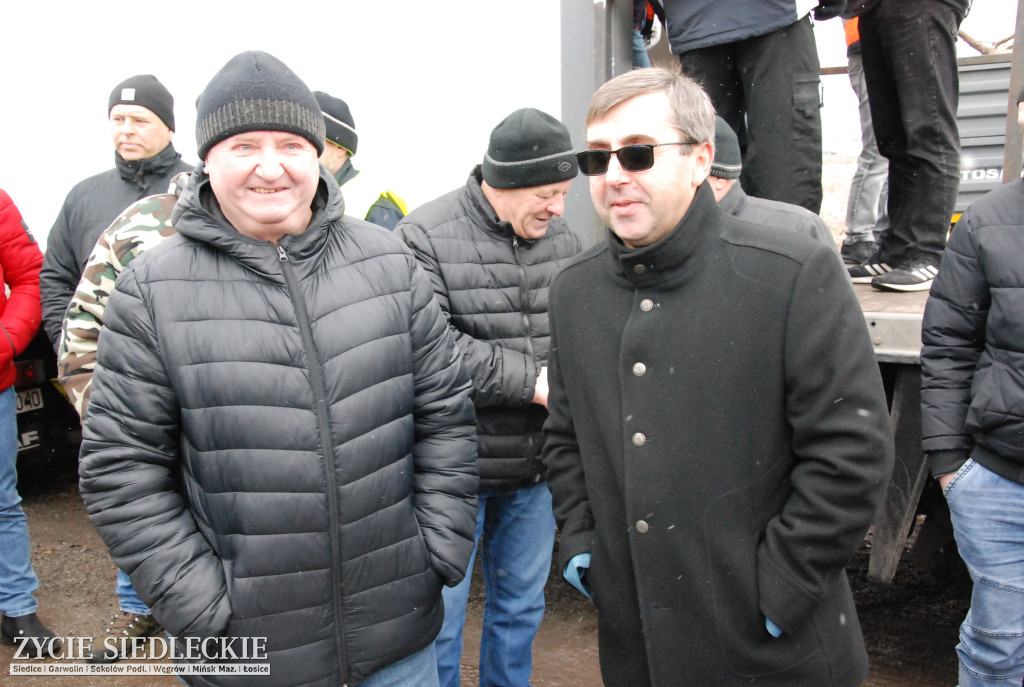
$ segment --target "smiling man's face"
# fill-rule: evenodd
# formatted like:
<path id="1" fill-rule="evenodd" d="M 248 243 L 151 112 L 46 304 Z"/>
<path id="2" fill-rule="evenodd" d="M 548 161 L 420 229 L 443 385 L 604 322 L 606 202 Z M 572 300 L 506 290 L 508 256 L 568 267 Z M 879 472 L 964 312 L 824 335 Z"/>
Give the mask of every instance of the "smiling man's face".
<path id="1" fill-rule="evenodd" d="M 662 146 L 654 149 L 654 164 L 650 169 L 633 172 L 624 170 L 613 155 L 605 174 L 590 177 L 591 196 L 597 213 L 626 246 L 633 248 L 649 245 L 663 238 L 677 225 L 690 206 L 697 188 L 707 177 L 713 156 L 711 144 L 699 143 L 687 146 Z M 617 105 L 587 127 L 587 148 L 593 150 L 615 150 L 631 144 L 651 144 L 677 142 L 685 137 L 671 124 L 672 114 L 666 93 L 659 91 L 634 97 Z"/>
<path id="2" fill-rule="evenodd" d="M 312 217 L 311 204 L 319 182 L 319 164 L 316 148 L 302 136 L 282 131 L 253 131 L 234 135 L 214 145 L 207 154 L 205 166 L 214 193 L 227 220 L 241 233 L 252 237 L 276 242 L 282 235 L 303 233 Z"/>

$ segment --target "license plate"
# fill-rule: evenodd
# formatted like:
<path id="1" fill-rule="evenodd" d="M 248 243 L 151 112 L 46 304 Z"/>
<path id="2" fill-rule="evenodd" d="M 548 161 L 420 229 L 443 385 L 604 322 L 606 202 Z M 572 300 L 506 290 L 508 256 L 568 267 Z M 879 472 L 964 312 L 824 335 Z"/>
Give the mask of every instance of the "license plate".
<path id="1" fill-rule="evenodd" d="M 41 389 L 37 388 L 32 388 L 17 392 L 16 409 L 16 413 L 28 412 L 40 409 L 44 407 L 43 397 Z"/>

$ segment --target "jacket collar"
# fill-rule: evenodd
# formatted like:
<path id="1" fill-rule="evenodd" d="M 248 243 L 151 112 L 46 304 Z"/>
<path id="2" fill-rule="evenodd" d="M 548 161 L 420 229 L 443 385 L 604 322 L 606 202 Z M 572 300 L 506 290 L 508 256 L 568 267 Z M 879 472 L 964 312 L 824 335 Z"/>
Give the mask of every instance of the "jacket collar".
<path id="1" fill-rule="evenodd" d="M 471 173 L 466 183 L 464 196 L 465 202 L 473 224 L 481 230 L 503 240 L 510 241 L 515 234 L 511 224 L 499 219 L 494 209 L 484 194 L 481 184 L 482 180 L 481 166 L 477 165 Z M 531 245 L 531 240 L 520 237 L 519 241 Z"/>
<path id="2" fill-rule="evenodd" d="M 206 244 L 269 279 L 279 282 L 283 280 L 279 248 L 272 243 L 240 234 L 225 218 L 210 186 L 209 177 L 198 167 L 175 207 L 173 223 L 179 233 L 193 240 Z M 319 184 L 312 204 L 313 214 L 309 225 L 303 233 L 281 237 L 279 244 L 285 251 L 297 275 L 301 278 L 313 270 L 316 266 L 332 230 L 336 230 L 345 210 L 340 190 L 328 171 L 321 166 Z"/>
<path id="3" fill-rule="evenodd" d="M 719 206 L 725 214 L 735 217 L 739 214 L 747 202 L 747 196 L 737 179 L 737 181 L 719 203 Z"/>
<path id="4" fill-rule="evenodd" d="M 629 249 L 609 229 L 608 236 L 609 254 L 614 262 L 615 270 L 636 288 L 649 288 L 669 284 L 690 274 L 699 265 L 701 257 L 705 254 L 721 231 L 724 217 L 715 200 L 713 191 L 706 182 L 698 188 L 692 203 L 680 222 L 672 231 L 656 243 L 636 249 Z"/>
<path id="5" fill-rule="evenodd" d="M 333 175 L 339 186 L 342 186 L 360 173 L 355 169 L 350 158 L 345 161 L 344 165 Z"/>
<path id="6" fill-rule="evenodd" d="M 134 183 L 141 189 L 145 189 L 147 184 L 145 177 L 165 174 L 181 157 L 174 148 L 171 142 L 166 147 L 154 156 L 138 160 L 130 161 L 126 160 L 115 151 L 115 165 L 121 178 L 126 182 Z"/>

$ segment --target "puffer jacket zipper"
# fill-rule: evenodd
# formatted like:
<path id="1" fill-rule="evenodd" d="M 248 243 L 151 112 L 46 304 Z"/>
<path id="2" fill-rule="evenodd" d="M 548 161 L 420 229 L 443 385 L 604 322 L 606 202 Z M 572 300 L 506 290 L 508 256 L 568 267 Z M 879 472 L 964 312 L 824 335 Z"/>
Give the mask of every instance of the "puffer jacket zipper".
<path id="1" fill-rule="evenodd" d="M 529 286 L 526 271 L 520 259 L 520 249 L 518 235 L 513 234 L 512 239 L 513 253 L 519 273 L 520 299 L 520 311 L 523 322 L 527 354 L 534 363 L 535 367 L 538 367 L 533 345 L 530 318 L 530 297 Z M 532 474 L 534 465 L 537 459 L 537 452 L 533 432 L 528 432 L 529 442 L 530 459 L 527 465 L 527 475 Z"/>
<path id="2" fill-rule="evenodd" d="M 300 290 L 288 254 L 283 246 L 277 245 L 278 252 L 289 298 L 294 308 L 309 367 L 310 380 L 313 387 L 315 409 L 321 438 L 321 447 L 328 492 L 329 522 L 332 559 L 332 603 L 336 626 L 335 641 L 341 664 L 343 683 L 349 668 L 345 649 L 342 599 L 341 560 L 339 533 L 340 520 L 336 478 L 333 466 L 333 453 L 323 371 L 314 343 L 312 331 L 306 306 L 300 296 Z"/>

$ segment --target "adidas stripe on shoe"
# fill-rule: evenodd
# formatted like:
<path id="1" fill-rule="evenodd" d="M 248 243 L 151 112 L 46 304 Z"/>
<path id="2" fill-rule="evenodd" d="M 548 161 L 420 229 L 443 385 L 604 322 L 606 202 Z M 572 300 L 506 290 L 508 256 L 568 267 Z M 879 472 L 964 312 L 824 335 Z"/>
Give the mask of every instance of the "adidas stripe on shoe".
<path id="1" fill-rule="evenodd" d="M 935 277 L 938 273 L 938 267 L 927 263 L 918 263 L 910 265 L 902 266 L 874 279 L 870 282 L 873 287 L 882 290 L 909 292 L 929 290 Z"/>
<path id="2" fill-rule="evenodd" d="M 846 266 L 853 283 L 872 283 L 873 279 L 891 272 L 894 269 L 885 263 L 876 260 L 866 262 L 862 264 Z"/>

